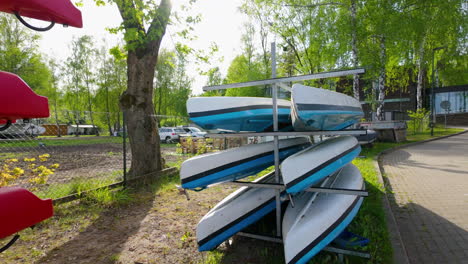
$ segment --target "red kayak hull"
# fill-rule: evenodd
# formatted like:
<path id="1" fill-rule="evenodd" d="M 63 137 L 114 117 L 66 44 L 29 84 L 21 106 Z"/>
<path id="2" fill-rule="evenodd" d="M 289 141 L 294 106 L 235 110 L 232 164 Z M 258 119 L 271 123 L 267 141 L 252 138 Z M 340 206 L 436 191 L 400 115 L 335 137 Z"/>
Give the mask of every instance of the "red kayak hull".
<path id="1" fill-rule="evenodd" d="M 0 3 L 0 11 L 14 14 L 17 13 L 21 16 L 48 21 L 80 28 L 83 26 L 82 21 L 81 11 L 76 8 L 69 0 L 2 0 Z"/>
<path id="2" fill-rule="evenodd" d="M 0 71 L 0 117 L 1 123 L 5 123 L 5 120 L 15 121 L 17 119 L 44 118 L 49 117 L 49 112 L 48 99 L 45 97 L 37 95 L 20 77 L 14 74 Z"/>
<path id="3" fill-rule="evenodd" d="M 47 219 L 53 216 L 53 205 L 51 199 L 42 200 L 26 189 L 15 187 L 2 187 L 0 190 L 0 239 L 7 237 Z"/>

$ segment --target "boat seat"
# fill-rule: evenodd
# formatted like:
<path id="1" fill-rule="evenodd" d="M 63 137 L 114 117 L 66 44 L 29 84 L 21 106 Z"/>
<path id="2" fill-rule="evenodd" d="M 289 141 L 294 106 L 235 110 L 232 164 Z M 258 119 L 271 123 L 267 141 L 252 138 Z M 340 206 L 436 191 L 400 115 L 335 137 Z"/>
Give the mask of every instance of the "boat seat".
<path id="1" fill-rule="evenodd" d="M 75 27 L 82 28 L 82 18 L 81 11 L 74 6 L 70 0 L 2 0 L 0 3 L 0 11 L 17 15 L 51 22 Z"/>
<path id="2" fill-rule="evenodd" d="M 0 239 L 10 236 L 22 230 L 35 225 L 40 222 L 53 216 L 53 205 L 51 199 L 41 199 L 32 193 L 25 189 L 16 187 L 2 187 L 0 190 Z"/>
<path id="3" fill-rule="evenodd" d="M 3 124 L 9 121 L 13 123 L 18 119 L 43 118 L 49 117 L 49 112 L 48 99 L 45 97 L 37 95 L 20 77 L 14 74 L 0 71 L 0 99 L 1 97 L 0 106 L 0 124 Z"/>

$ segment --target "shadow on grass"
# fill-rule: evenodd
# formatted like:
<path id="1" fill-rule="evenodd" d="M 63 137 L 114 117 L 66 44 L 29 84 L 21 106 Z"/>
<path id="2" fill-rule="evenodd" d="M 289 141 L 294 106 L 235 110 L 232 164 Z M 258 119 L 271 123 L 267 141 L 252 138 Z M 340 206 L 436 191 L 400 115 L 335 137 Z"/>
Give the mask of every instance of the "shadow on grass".
<path id="1" fill-rule="evenodd" d="M 115 263 L 123 249 L 126 242 L 131 236 L 137 233 L 143 220 L 153 206 L 155 188 L 150 188 L 140 187 L 140 189 L 144 188 L 144 200 L 136 202 L 131 202 L 127 205 L 107 208 L 100 213 L 99 217 L 76 236 L 69 241 L 47 252 L 47 254 L 35 263 Z"/>

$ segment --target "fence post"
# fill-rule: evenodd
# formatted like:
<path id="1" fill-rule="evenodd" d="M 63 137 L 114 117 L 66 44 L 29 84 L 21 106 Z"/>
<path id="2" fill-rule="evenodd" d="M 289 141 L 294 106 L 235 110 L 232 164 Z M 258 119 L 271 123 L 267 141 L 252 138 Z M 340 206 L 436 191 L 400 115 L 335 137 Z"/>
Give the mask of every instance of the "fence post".
<path id="1" fill-rule="evenodd" d="M 126 135 L 127 131 L 126 126 L 126 115 L 124 110 L 123 112 L 123 125 L 122 129 L 123 147 L 123 185 L 125 189 L 127 184 L 126 161 Z"/>

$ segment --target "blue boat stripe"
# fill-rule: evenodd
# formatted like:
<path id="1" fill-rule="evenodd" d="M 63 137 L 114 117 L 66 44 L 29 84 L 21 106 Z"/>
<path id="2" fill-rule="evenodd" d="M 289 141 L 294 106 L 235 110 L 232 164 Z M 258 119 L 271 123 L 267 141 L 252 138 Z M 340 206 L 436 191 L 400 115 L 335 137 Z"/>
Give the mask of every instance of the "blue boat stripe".
<path id="1" fill-rule="evenodd" d="M 308 259 L 301 259 L 308 253 L 312 250 L 323 240 L 331 233 L 342 224 L 343 221 L 348 217 L 358 204 L 358 203 L 362 198 L 358 196 L 357 195 L 353 202 L 347 209 L 340 217 L 337 221 L 336 221 L 319 236 L 302 250 L 292 259 L 287 263 L 290 264 L 297 263 L 300 261 L 301 263 L 305 263 Z"/>
<path id="2" fill-rule="evenodd" d="M 361 107 L 349 106 L 340 105 L 320 104 L 296 104 L 297 108 L 299 111 L 318 110 L 322 110 L 341 111 L 350 111 L 363 112 Z"/>
<path id="3" fill-rule="evenodd" d="M 208 236 L 199 241 L 198 242 L 199 248 L 201 248 L 206 244 L 212 240 L 216 239 L 224 233 L 225 233 L 230 229 L 232 228 L 237 224 L 241 223 L 243 220 L 247 219 L 265 207 L 268 207 L 268 205 L 273 204 L 275 205 L 275 197 L 273 197 L 250 211 L 224 226 L 220 229 L 212 233 Z M 233 235 L 249 225 L 250 223 L 243 226 L 245 227 L 240 227 L 238 231 L 232 230 L 230 231 L 234 231 L 233 234 L 228 236 L 229 237 Z M 202 249 L 205 250 L 210 250 L 213 248 L 208 248 L 206 249 Z M 225 240 L 218 242 L 220 243 L 224 241 Z M 257 220 L 255 219 L 251 219 L 255 221 Z M 263 216 L 262 214 L 259 218 Z M 265 212 L 265 214 L 267 213 L 269 212 Z"/>
<path id="4" fill-rule="evenodd" d="M 286 184 L 287 189 L 288 189 L 301 182 L 305 179 L 316 173 L 336 161 L 350 153 L 357 149 L 360 149 L 360 145 L 356 143 L 356 145 L 352 147 L 346 151 L 337 156 L 334 157 L 330 159 L 309 171 L 298 177 L 292 181 Z"/>
<path id="5" fill-rule="evenodd" d="M 273 155 L 274 153 L 273 151 L 269 151 L 261 154 L 244 159 L 229 163 L 212 169 L 208 170 L 202 172 L 186 178 L 181 179 L 182 184 L 185 184 L 190 182 L 207 176 L 224 170 L 241 164 L 261 158 L 269 155 Z M 302 148 L 310 145 L 310 143 L 302 143 L 304 144 L 295 145 L 279 149 L 282 152 L 294 149 L 294 148 L 298 148 L 298 151 Z"/>
<path id="6" fill-rule="evenodd" d="M 230 108 L 221 109 L 208 111 L 199 112 L 195 112 L 189 113 L 189 117 L 191 118 L 207 116 L 212 115 L 223 114 L 227 113 L 245 111 L 257 109 L 272 109 L 272 105 L 249 105 L 251 106 L 247 106 Z M 282 106 L 278 105 L 278 108 L 289 109 L 291 108 L 288 106 Z"/>

